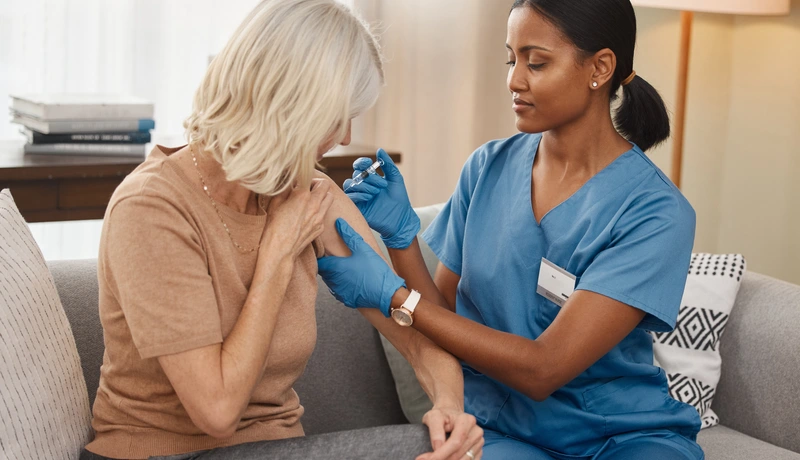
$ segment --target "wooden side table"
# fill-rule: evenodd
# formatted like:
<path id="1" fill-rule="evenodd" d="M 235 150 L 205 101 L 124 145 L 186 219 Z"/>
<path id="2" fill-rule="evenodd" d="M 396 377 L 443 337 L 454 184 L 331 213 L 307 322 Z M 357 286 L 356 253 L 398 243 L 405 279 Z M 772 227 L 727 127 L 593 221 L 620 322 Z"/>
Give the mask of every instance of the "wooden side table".
<path id="1" fill-rule="evenodd" d="M 102 219 L 111 196 L 116 188 L 144 159 L 131 157 L 68 156 L 54 155 L 24 155 L 22 142 L 0 142 L 0 189 L 9 188 L 21 213 L 27 222 L 42 222 Z M 376 149 L 362 146 L 341 146 L 325 156 L 321 163 L 326 173 L 339 185 L 352 176 L 352 162 L 363 156 L 374 157 Z M 401 153 L 389 152 L 396 164 L 401 162 Z"/>

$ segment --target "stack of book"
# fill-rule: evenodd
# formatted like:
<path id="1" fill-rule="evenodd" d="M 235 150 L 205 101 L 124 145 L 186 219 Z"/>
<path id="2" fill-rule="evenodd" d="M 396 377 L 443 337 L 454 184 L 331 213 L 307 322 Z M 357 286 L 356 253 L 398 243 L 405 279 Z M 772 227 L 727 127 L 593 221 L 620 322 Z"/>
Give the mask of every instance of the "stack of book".
<path id="1" fill-rule="evenodd" d="M 151 141 L 150 131 L 156 126 L 153 119 L 154 107 L 152 103 L 134 96 L 94 94 L 32 94 L 11 96 L 11 108 L 12 122 L 23 126 L 22 132 L 28 141 L 24 148 L 26 154 L 102 155 L 107 156 L 145 156 L 146 144 Z"/>

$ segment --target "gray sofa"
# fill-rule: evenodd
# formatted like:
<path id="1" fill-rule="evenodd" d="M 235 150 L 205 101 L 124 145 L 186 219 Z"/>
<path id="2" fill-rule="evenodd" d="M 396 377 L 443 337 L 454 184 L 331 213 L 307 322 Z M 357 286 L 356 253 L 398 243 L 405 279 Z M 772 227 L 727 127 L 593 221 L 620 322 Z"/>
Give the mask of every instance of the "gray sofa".
<path id="1" fill-rule="evenodd" d="M 722 340 L 723 370 L 713 408 L 722 421 L 722 425 L 700 432 L 699 441 L 710 460 L 745 459 L 800 460 L 800 315 L 800 287 L 754 273 L 748 273 L 745 277 L 733 312 Z M 321 280 L 317 304 L 318 342 L 305 373 L 295 387 L 306 410 L 303 422 L 307 435 L 384 425 L 407 423 L 400 406 L 392 375 L 383 351 L 378 333 L 355 311 L 346 308 L 334 300 Z M 96 260 L 50 262 L 50 266 L 65 310 L 71 324 L 80 356 L 91 403 L 95 397 L 104 347 L 101 327 L 98 318 Z M 419 210 L 424 227 L 436 213 L 435 208 Z M 436 263 L 435 256 L 425 247 L 429 269 Z"/>

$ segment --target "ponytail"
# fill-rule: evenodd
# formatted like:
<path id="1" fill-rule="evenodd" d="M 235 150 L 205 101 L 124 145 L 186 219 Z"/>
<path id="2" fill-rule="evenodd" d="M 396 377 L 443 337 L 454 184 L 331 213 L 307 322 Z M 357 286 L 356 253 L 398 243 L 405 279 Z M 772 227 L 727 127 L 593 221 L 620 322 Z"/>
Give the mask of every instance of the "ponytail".
<path id="1" fill-rule="evenodd" d="M 615 114 L 614 119 L 617 129 L 627 140 L 635 144 L 645 151 L 665 141 L 670 135 L 670 125 L 669 116 L 663 100 L 657 90 L 641 77 L 635 76 L 629 84 L 622 86 L 623 92 L 623 99 Z"/>

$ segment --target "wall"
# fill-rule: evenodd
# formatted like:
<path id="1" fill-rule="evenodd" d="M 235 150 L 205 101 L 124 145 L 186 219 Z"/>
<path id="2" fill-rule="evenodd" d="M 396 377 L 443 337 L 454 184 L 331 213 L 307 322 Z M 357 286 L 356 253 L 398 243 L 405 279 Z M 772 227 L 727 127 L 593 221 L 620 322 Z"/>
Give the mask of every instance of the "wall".
<path id="1" fill-rule="evenodd" d="M 800 283 L 800 246 L 797 241 L 800 231 L 800 188 L 797 183 L 800 172 L 800 57 L 800 1 L 794 1 L 792 17 L 769 20 L 742 17 L 736 19 L 733 46 L 735 50 L 732 71 L 729 133 L 724 167 L 718 249 L 725 251 L 737 250 L 750 255 L 751 268 Z"/>
<path id="2" fill-rule="evenodd" d="M 750 269 L 800 284 L 800 215 L 800 85 L 800 1 L 794 0 L 792 16 L 772 18 L 697 14 L 695 22 L 690 72 L 684 168 L 684 192 L 699 214 L 695 250 L 707 252 L 741 252 L 747 257 Z M 637 12 L 640 23 L 640 41 L 637 53 L 637 70 L 658 87 L 668 101 L 674 101 L 675 73 L 679 16 L 677 12 L 641 8 Z M 653 152 L 653 159 L 668 172 L 671 143 Z"/>
<path id="3" fill-rule="evenodd" d="M 507 7 L 498 8 L 498 2 L 482 0 L 373 0 L 366 2 L 357 0 L 356 5 L 373 21 L 380 23 L 381 42 L 386 58 L 386 86 L 374 110 L 358 121 L 354 138 L 366 143 L 400 151 L 404 154 L 402 166 L 412 201 L 417 207 L 445 201 L 453 190 L 463 164 L 475 149 L 489 140 L 510 136 L 516 132 L 510 97 L 505 82 L 507 72 L 505 47 Z"/>

